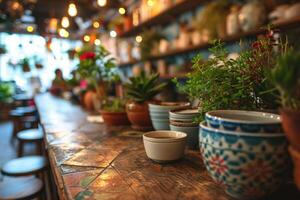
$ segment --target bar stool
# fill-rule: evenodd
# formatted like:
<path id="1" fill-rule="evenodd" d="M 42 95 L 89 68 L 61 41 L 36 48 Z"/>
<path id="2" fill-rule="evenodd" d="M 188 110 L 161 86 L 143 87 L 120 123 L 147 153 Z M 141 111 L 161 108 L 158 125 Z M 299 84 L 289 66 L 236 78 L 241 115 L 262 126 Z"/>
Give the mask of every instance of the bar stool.
<path id="1" fill-rule="evenodd" d="M 1 173 L 6 176 L 18 177 L 25 176 L 30 176 L 34 175 L 40 177 L 43 181 L 44 185 L 48 183 L 47 170 L 48 172 L 48 163 L 45 157 L 41 156 L 24 156 L 26 157 L 22 157 L 11 160 L 4 164 L 1 170 Z"/>
<path id="2" fill-rule="evenodd" d="M 3 200 L 27 200 L 40 197 L 43 198 L 42 196 L 43 192 L 44 186 L 43 182 L 39 179 L 34 177 L 30 177 L 26 178 L 15 178 L 5 179 L 4 181 L 0 182 L 0 199 Z"/>
<path id="3" fill-rule="evenodd" d="M 19 142 L 18 151 L 18 155 L 19 157 L 23 156 L 24 150 L 24 145 L 27 143 L 34 143 L 36 146 L 36 154 L 42 154 L 43 138 L 43 133 L 38 130 L 40 129 L 26 129 L 28 130 L 24 130 L 17 133 L 17 138 Z"/>

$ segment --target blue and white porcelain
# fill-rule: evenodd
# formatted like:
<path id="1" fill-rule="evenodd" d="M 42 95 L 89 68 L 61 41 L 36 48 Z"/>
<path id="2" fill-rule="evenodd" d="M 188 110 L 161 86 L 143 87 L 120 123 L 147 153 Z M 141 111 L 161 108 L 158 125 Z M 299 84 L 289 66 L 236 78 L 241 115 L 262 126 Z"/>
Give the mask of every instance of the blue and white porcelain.
<path id="1" fill-rule="evenodd" d="M 283 133 L 275 133 L 271 134 L 265 133 L 260 133 L 254 134 L 235 131 L 229 131 L 211 128 L 207 126 L 206 122 L 202 122 L 200 125 L 199 141 L 201 154 L 205 165 L 212 178 L 223 187 L 228 194 L 238 199 L 257 199 L 268 195 L 277 189 L 281 184 L 286 176 L 289 160 L 287 149 L 287 142 Z"/>
<path id="2" fill-rule="evenodd" d="M 275 133 L 282 132 L 281 123 L 281 119 L 279 115 L 270 113 L 262 112 L 249 111 L 237 110 L 217 110 L 211 111 L 206 113 L 205 118 L 207 122 L 209 127 L 215 128 L 232 131 L 236 131 L 256 133 Z"/>

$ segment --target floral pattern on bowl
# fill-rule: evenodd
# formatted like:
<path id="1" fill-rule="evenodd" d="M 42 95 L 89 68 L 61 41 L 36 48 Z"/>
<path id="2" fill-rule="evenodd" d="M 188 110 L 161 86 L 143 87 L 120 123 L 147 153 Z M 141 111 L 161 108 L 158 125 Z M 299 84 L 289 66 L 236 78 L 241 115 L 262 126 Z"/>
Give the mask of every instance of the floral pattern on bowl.
<path id="1" fill-rule="evenodd" d="M 215 111 L 211 111 L 206 113 L 205 118 L 209 126 L 209 127 L 221 129 L 231 131 L 236 131 L 256 133 L 278 133 L 282 132 L 281 123 L 281 119 L 279 115 L 270 113 L 260 112 L 249 111 L 235 110 L 217 110 Z"/>
<path id="2" fill-rule="evenodd" d="M 288 168 L 289 159 L 287 149 L 287 143 L 284 134 L 256 134 L 228 131 L 210 128 L 206 124 L 206 123 L 202 121 L 199 136 L 200 150 L 207 170 L 215 181 L 223 186 L 225 190 L 229 195 L 239 199 L 256 199 L 268 195 L 277 189 L 284 180 L 285 174 Z"/>

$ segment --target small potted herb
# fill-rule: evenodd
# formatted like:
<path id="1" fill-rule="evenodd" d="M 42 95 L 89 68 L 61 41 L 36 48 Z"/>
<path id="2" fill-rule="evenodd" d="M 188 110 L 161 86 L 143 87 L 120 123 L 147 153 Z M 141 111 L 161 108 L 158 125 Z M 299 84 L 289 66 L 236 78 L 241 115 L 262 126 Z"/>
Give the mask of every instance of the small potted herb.
<path id="1" fill-rule="evenodd" d="M 0 115 L 0 119 L 5 119 L 8 117 L 8 113 L 10 108 L 9 106 L 6 106 L 13 101 L 12 97 L 14 93 L 14 90 L 12 84 L 4 82 L 0 82 L 0 111 L 1 109 Z"/>
<path id="2" fill-rule="evenodd" d="M 129 100 L 126 105 L 126 111 L 129 119 L 132 124 L 134 129 L 141 130 L 145 130 L 152 129 L 152 125 L 149 113 L 148 103 L 155 102 L 154 98 L 158 93 L 162 91 L 166 84 L 159 84 L 158 81 L 159 75 L 157 74 L 146 75 L 143 71 L 139 76 L 131 77 L 129 83 L 125 84 L 126 92 L 127 96 Z"/>
<path id="3" fill-rule="evenodd" d="M 100 112 L 106 125 L 129 125 L 130 123 L 127 116 L 125 109 L 125 105 L 126 105 L 125 101 L 119 98 L 114 98 L 113 100 L 109 99 L 105 100 L 102 106 L 102 108 Z"/>
<path id="4" fill-rule="evenodd" d="M 23 72 L 30 72 L 31 68 L 30 70 L 29 58 L 23 58 L 19 63 L 19 64 L 22 68 Z"/>
<path id="5" fill-rule="evenodd" d="M 290 49 L 287 53 L 279 57 L 275 68 L 271 72 L 271 77 L 275 85 L 279 92 L 280 96 L 281 106 L 280 112 L 282 120 L 282 125 L 286 135 L 290 143 L 290 152 L 292 156 L 295 165 L 294 172 L 295 181 L 299 189 L 300 187 L 300 136 L 299 132 L 300 128 L 300 52 L 299 52 Z"/>

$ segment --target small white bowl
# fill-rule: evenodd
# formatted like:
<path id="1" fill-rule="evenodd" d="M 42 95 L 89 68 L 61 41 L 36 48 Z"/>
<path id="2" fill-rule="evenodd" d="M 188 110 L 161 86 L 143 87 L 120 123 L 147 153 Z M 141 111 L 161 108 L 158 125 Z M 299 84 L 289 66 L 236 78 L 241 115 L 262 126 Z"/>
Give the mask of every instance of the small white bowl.
<path id="1" fill-rule="evenodd" d="M 177 160 L 183 157 L 186 143 L 187 135 L 186 133 L 175 131 L 151 131 L 153 132 L 148 132 L 143 135 L 143 140 L 146 153 L 149 158 L 159 163 L 165 163 Z"/>

